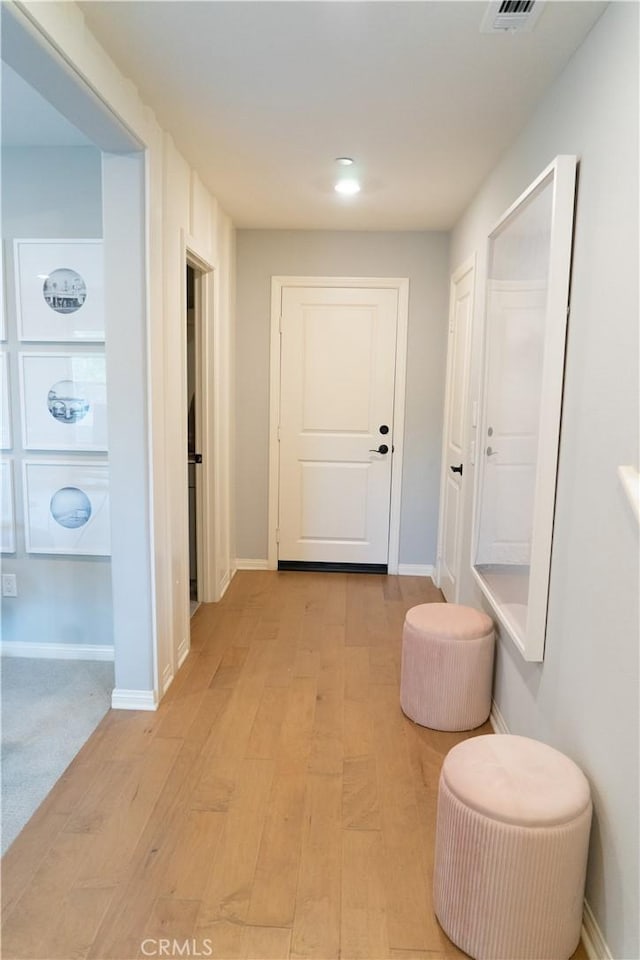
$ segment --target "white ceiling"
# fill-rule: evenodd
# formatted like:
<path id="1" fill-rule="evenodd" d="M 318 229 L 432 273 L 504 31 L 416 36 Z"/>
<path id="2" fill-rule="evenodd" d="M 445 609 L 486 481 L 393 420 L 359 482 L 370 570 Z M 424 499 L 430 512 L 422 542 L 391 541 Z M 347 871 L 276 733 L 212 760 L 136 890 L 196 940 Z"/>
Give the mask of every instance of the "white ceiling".
<path id="1" fill-rule="evenodd" d="M 90 27 L 176 140 L 184 154 L 239 227 L 266 228 L 420 230 L 450 228 L 529 115 L 547 86 L 553 81 L 606 7 L 602 2 L 547 2 L 532 34 L 484 34 L 479 28 L 488 4 L 463 0 L 400 2 L 271 2 L 267 0 L 187 0 L 107 2 L 91 0 L 80 3 Z M 356 198 L 342 199 L 333 192 L 334 157 L 352 155 L 358 164 L 363 190 Z"/>
<path id="2" fill-rule="evenodd" d="M 56 110 L 32 87 L 3 61 L 1 67 L 1 138 L 3 147 L 81 146 L 88 146 L 92 143 Z"/>

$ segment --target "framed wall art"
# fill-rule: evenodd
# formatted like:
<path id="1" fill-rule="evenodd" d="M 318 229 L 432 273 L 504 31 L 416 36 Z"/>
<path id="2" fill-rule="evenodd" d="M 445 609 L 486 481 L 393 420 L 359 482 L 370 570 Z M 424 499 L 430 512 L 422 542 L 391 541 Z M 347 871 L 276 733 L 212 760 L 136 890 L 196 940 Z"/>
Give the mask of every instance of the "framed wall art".
<path id="1" fill-rule="evenodd" d="M 18 336 L 21 341 L 41 341 L 80 342 L 104 340 L 104 311 L 103 246 L 101 240 L 36 240 L 16 239 L 14 243 Z"/>
<path id="2" fill-rule="evenodd" d="M 23 461 L 23 471 L 26 549 L 28 553 L 97 556 L 110 556 L 109 465 L 88 461 L 75 460 L 66 462 Z"/>
<path id="3" fill-rule="evenodd" d="M 15 505 L 13 475 L 13 460 L 5 460 L 0 463 L 0 553 L 14 553 L 16 549 L 15 524 Z"/>
<path id="4" fill-rule="evenodd" d="M 7 332 L 5 306 L 4 291 L 4 268 L 5 258 L 3 249 L 2 263 L 0 266 L 0 341 L 7 341 Z"/>
<path id="5" fill-rule="evenodd" d="M 24 449 L 107 451 L 107 415 L 105 358 L 103 354 L 50 354 L 20 353 L 19 366 L 23 437 Z"/>
<path id="6" fill-rule="evenodd" d="M 11 414 L 10 405 L 9 366 L 8 354 L 2 351 L 0 354 L 0 449 L 7 450 L 12 448 Z"/>

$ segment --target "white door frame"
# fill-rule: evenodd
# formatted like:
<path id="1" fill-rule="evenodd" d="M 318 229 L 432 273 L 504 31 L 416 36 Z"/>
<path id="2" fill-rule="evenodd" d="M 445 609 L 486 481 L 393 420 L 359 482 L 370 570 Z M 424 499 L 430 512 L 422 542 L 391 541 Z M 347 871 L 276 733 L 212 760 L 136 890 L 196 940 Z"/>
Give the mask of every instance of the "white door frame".
<path id="1" fill-rule="evenodd" d="M 463 263 L 452 273 L 450 284 L 447 359 L 443 421 L 442 452 L 436 573 L 436 583 L 439 588 L 441 584 L 441 569 L 444 540 L 445 486 L 449 467 L 448 461 L 448 434 L 447 429 L 453 390 L 452 389 L 453 359 L 452 340 L 455 318 L 455 287 L 469 272 L 473 273 L 470 308 L 470 324 L 462 366 L 464 382 L 462 401 L 462 407 L 464 414 L 462 445 L 468 465 L 473 468 L 475 458 L 470 457 L 469 444 L 470 421 L 468 409 L 471 350 L 473 338 L 473 329 L 476 275 L 476 252 Z M 462 565 L 462 547 L 464 536 L 465 498 L 461 487 L 460 510 L 458 533 L 458 558 Z M 454 602 L 458 602 L 460 586 L 460 570 L 458 572 Z"/>
<path id="2" fill-rule="evenodd" d="M 398 319 L 396 345 L 393 429 L 393 456 L 391 482 L 388 574 L 397 574 L 399 562 L 400 526 L 405 408 L 409 278 L 345 277 L 302 277 L 273 276 L 271 289 L 270 405 L 269 454 L 268 559 L 268 569 L 277 569 L 278 557 L 277 533 L 279 506 L 279 440 L 278 436 L 281 377 L 280 324 L 283 287 L 331 287 L 396 289 L 398 293 Z"/>
<path id="3" fill-rule="evenodd" d="M 196 284 L 196 319 L 197 323 L 196 392 L 200 401 L 196 416 L 199 450 L 203 458 L 200 467 L 199 482 L 196 487 L 198 524 L 197 533 L 198 597 L 201 602 L 214 602 L 219 599 L 216 580 L 216 532 L 219 521 L 219 504 L 215 494 L 216 465 L 219 461 L 217 454 L 220 430 L 216 408 L 213 402 L 215 380 L 220 352 L 218 348 L 219 329 L 215 290 L 216 282 L 216 268 L 198 251 L 194 239 L 183 234 L 182 241 L 184 268 L 188 263 L 199 275 Z M 183 298 L 183 323 L 186 330 L 186 288 Z M 190 605 L 189 592 L 187 588 L 185 603 L 186 610 Z M 188 552 L 186 560 L 188 568 Z"/>

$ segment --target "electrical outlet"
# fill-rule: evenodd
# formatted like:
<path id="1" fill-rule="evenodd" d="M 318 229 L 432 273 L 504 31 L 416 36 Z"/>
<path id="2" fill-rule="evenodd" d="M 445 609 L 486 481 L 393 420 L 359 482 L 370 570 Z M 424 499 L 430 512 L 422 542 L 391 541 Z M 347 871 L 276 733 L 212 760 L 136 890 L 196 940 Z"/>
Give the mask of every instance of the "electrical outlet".
<path id="1" fill-rule="evenodd" d="M 2 574 L 2 597 L 17 597 L 17 580 L 15 574 Z"/>

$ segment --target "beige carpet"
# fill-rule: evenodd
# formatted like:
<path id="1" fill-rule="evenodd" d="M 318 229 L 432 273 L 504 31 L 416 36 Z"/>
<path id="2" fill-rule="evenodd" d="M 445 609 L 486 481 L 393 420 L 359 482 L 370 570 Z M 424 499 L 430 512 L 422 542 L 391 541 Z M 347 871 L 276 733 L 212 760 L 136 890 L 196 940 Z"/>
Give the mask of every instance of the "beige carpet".
<path id="1" fill-rule="evenodd" d="M 1 849 L 3 854 L 32 815 L 108 710 L 113 682 L 113 662 L 101 662 L 33 659 L 4 657 L 0 659 L 2 699 L 2 773 Z"/>

